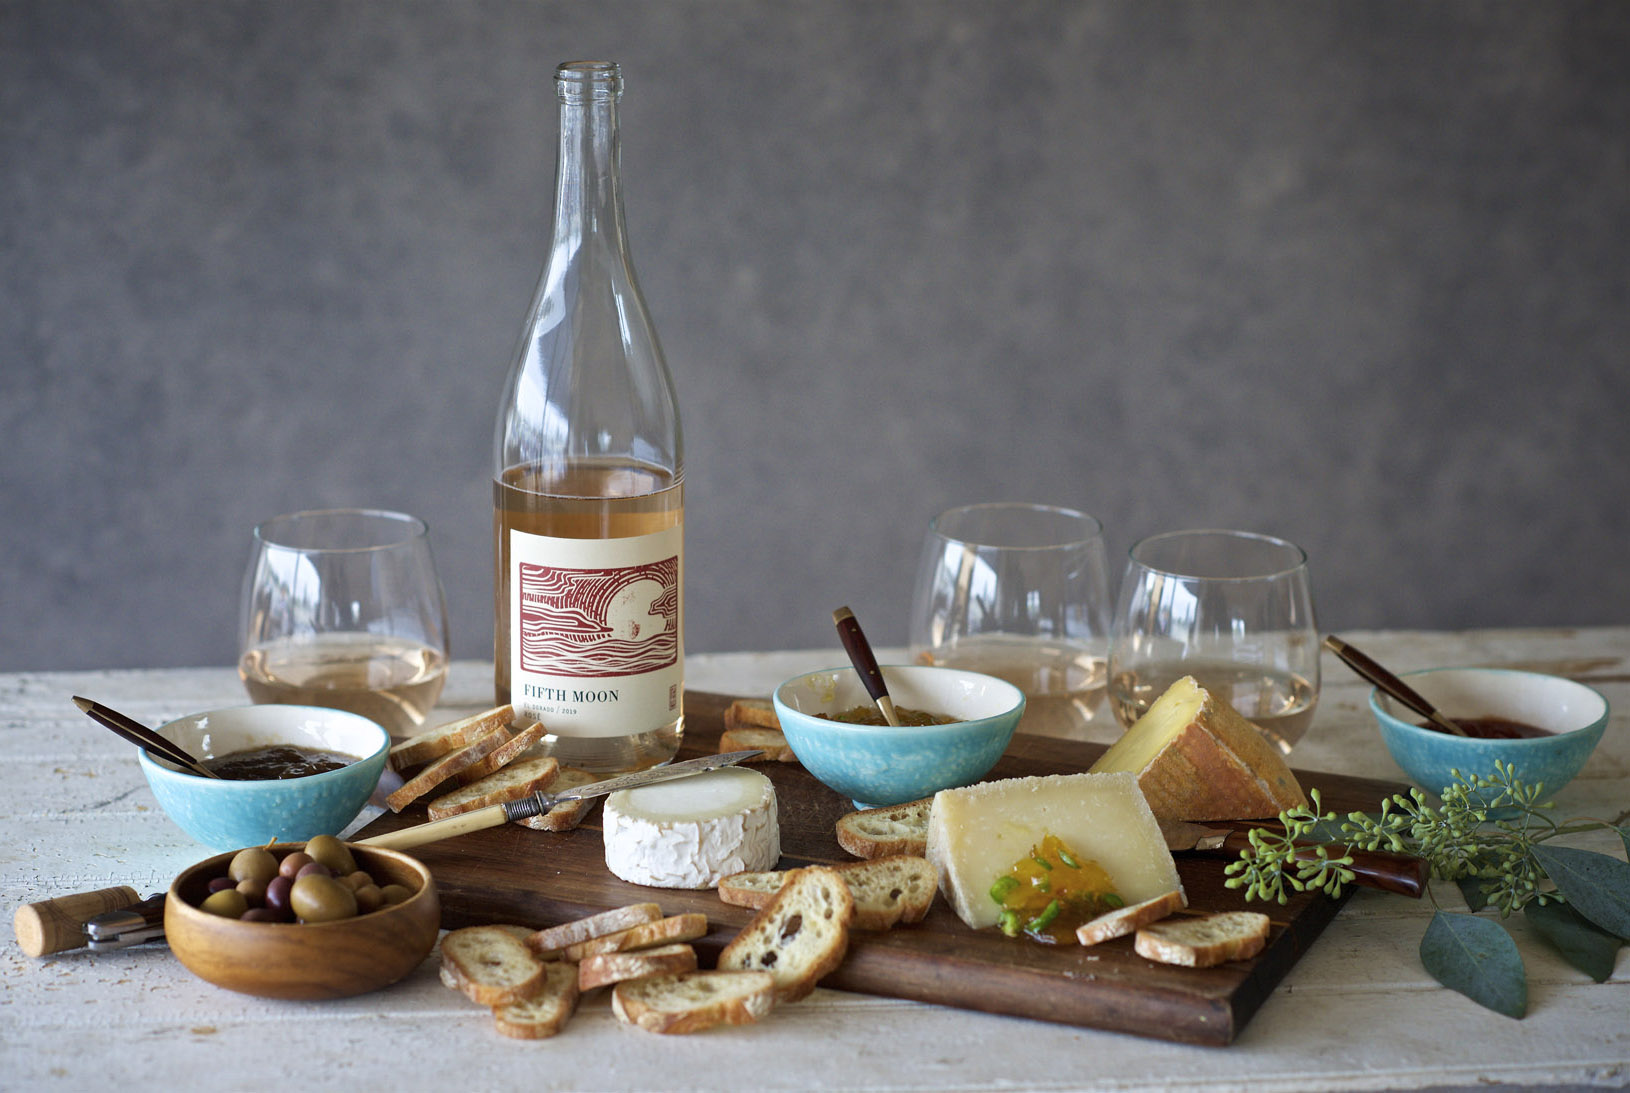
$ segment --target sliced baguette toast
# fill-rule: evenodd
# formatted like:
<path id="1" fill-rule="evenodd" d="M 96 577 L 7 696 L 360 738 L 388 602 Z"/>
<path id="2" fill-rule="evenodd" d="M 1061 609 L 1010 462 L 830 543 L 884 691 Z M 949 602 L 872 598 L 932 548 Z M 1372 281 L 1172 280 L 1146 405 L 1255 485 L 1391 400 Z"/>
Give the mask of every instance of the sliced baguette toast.
<path id="1" fill-rule="evenodd" d="M 702 971 L 641 978 L 618 983 L 613 990 L 612 1008 L 619 1020 L 655 1033 L 676 1034 L 696 1032 L 721 1025 L 752 1024 L 770 1012 L 774 1004 L 775 981 L 768 972 Z"/>
<path id="2" fill-rule="evenodd" d="M 935 867 L 924 858 L 900 855 L 833 866 L 849 888 L 856 907 L 852 929 L 874 931 L 888 929 L 899 922 L 916 923 L 925 916 L 937 892 L 938 876 Z M 724 903 L 761 909 L 769 905 L 792 871 L 735 874 L 722 880 L 717 891 Z"/>
<path id="3" fill-rule="evenodd" d="M 921 857 L 926 854 L 927 834 L 932 798 L 925 798 L 916 801 L 847 813 L 836 822 L 836 839 L 843 849 L 859 858 L 868 859 L 904 855 Z"/>
<path id="4" fill-rule="evenodd" d="M 452 780 L 455 784 L 463 786 L 480 780 L 523 757 L 524 753 L 548 733 L 542 722 L 535 722 L 518 730 L 513 730 L 510 738 L 491 753 L 467 769 L 458 773 Z"/>
<path id="5" fill-rule="evenodd" d="M 1138 929 L 1133 948 L 1141 956 L 1157 962 L 1193 967 L 1209 967 L 1232 960 L 1247 959 L 1261 951 L 1266 945 L 1270 923 L 1268 916 L 1257 912 L 1235 911 L 1152 923 Z"/>
<path id="6" fill-rule="evenodd" d="M 1186 895 L 1179 889 L 1105 913 L 1077 927 L 1077 939 L 1081 945 L 1088 946 L 1132 933 L 1142 927 L 1161 920 L 1186 906 Z"/>
<path id="7" fill-rule="evenodd" d="M 535 993 L 545 982 L 546 966 L 512 933 L 502 927 L 476 926 L 452 931 L 443 937 L 440 944 L 443 979 L 478 1004 L 496 1006 L 523 1000 Z"/>
<path id="8" fill-rule="evenodd" d="M 471 766 L 492 752 L 511 737 L 507 726 L 498 726 L 473 743 L 436 759 L 387 797 L 386 802 L 393 812 L 398 812 L 455 775 Z"/>
<path id="9" fill-rule="evenodd" d="M 772 900 L 718 955 L 719 970 L 768 971 L 775 981 L 776 1004 L 796 1001 L 808 995 L 823 977 L 836 969 L 847 952 L 850 926 L 854 916 L 854 901 L 839 872 L 828 867 L 812 866 L 794 871 Z"/>
<path id="10" fill-rule="evenodd" d="M 469 717 L 449 722 L 411 737 L 393 745 L 388 752 L 388 763 L 391 769 L 400 772 L 426 763 L 473 743 L 495 729 L 508 727 L 513 717 L 513 707 L 506 704 Z"/>
<path id="11" fill-rule="evenodd" d="M 496 1031 L 508 1037 L 520 1039 L 540 1039 L 557 1035 L 575 1011 L 580 992 L 576 970 L 569 964 L 556 963 L 545 965 L 545 978 L 533 993 L 523 1000 L 492 1007 Z"/>
<path id="12" fill-rule="evenodd" d="M 432 800 L 426 808 L 430 819 L 435 820 L 492 805 L 521 799 L 550 786 L 558 774 L 559 762 L 553 757 L 520 760 L 498 770 L 484 778 L 470 783 Z"/>
<path id="13" fill-rule="evenodd" d="M 781 726 L 772 700 L 767 698 L 742 698 L 734 701 L 727 707 L 723 716 L 725 730 L 730 731 L 745 728 L 761 728 L 779 730 Z"/>
<path id="14" fill-rule="evenodd" d="M 613 909 L 532 932 L 526 940 L 529 949 L 544 959 L 556 958 L 568 946 L 662 919 L 661 907 L 655 902 L 642 902 Z"/>
<path id="15" fill-rule="evenodd" d="M 709 931 L 705 914 L 692 912 L 662 918 L 566 946 L 562 951 L 562 958 L 568 961 L 579 962 L 592 955 L 652 948 L 673 943 L 693 941 L 704 936 Z"/>
<path id="16" fill-rule="evenodd" d="M 593 954 L 584 958 L 578 965 L 578 988 L 584 992 L 623 981 L 661 974 L 671 974 L 697 970 L 697 957 L 694 948 L 688 944 L 679 943 L 634 951 Z"/>
<path id="17" fill-rule="evenodd" d="M 519 825 L 546 831 L 567 831 L 578 826 L 601 798 L 587 798 L 561 802 L 542 815 L 527 817 L 515 822 Z M 553 792 L 559 792 L 602 780 L 604 776 L 572 767 L 561 767 L 549 788 Z"/>
<path id="18" fill-rule="evenodd" d="M 744 727 L 737 729 L 727 729 L 721 736 L 719 750 L 723 752 L 752 749 L 760 750 L 764 753 L 753 758 L 747 762 L 780 762 L 797 763 L 798 759 L 782 732 L 777 729 Z"/>

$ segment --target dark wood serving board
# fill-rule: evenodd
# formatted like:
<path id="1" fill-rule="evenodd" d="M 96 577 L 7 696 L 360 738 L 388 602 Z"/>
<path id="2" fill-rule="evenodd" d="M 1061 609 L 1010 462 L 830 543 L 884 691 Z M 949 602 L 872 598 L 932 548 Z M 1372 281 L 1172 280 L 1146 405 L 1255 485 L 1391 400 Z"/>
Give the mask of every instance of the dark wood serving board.
<path id="1" fill-rule="evenodd" d="M 1307 950 L 1344 902 L 1319 895 L 1296 895 L 1286 906 L 1250 903 L 1224 885 L 1223 860 L 1178 854 L 1178 868 L 1193 911 L 1263 910 L 1274 920 L 1269 944 L 1259 956 L 1207 970 L 1158 965 L 1134 954 L 1130 937 L 1085 948 L 1045 946 L 990 930 L 972 931 L 939 898 L 923 923 L 879 933 L 854 932 L 846 961 L 822 986 L 1199 1044 L 1224 1045 L 1232 1041 L 1294 963 Z M 723 904 L 713 891 L 654 889 L 624 883 L 605 869 L 598 808 L 579 829 L 563 834 L 540 832 L 512 824 L 416 848 L 412 853 L 432 870 L 441 896 L 444 928 L 504 922 L 540 927 L 632 902 L 657 901 L 668 915 L 696 910 L 707 914 L 712 931 L 695 945 L 705 967 L 752 916 L 752 911 Z M 834 822 L 853 806 L 794 763 L 757 764 L 776 784 L 783 855 L 780 867 L 854 860 L 835 842 Z M 1101 745 L 1019 734 L 989 778 L 1085 771 L 1103 749 Z M 1372 810 L 1399 786 L 1340 775 L 1297 771 L 1304 788 L 1320 790 L 1327 811 Z M 687 729 L 682 757 L 715 753 L 729 696 L 693 692 L 685 697 Z M 387 813 L 358 834 L 362 838 L 426 821 L 422 802 L 397 815 Z"/>

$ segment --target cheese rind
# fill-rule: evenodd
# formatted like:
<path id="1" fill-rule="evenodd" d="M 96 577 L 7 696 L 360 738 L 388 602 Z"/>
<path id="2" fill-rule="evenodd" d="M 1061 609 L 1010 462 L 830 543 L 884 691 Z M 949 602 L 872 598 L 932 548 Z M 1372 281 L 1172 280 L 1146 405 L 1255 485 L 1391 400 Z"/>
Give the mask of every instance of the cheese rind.
<path id="1" fill-rule="evenodd" d="M 737 766 L 611 794 L 603 809 L 603 837 L 607 869 L 624 881 L 654 887 L 695 889 L 715 887 L 722 878 L 737 872 L 772 870 L 781 855 L 774 785 L 764 775 Z"/>
<path id="2" fill-rule="evenodd" d="M 1277 748 L 1253 725 L 1226 703 L 1201 687 L 1191 676 L 1179 678 L 1091 767 L 1094 773 L 1127 772 L 1134 774 L 1155 815 L 1162 820 L 1200 822 L 1271 817 L 1286 809 L 1307 805 L 1305 794 Z"/>
<path id="3" fill-rule="evenodd" d="M 1182 888 L 1175 866 L 1157 822 L 1131 774 L 1053 775 L 1003 780 L 939 792 L 934 799 L 928 827 L 927 855 L 938 871 L 941 890 L 961 920 L 975 929 L 997 924 L 1001 909 L 988 893 L 993 882 L 1024 857 L 1048 834 L 1056 835 L 1078 856 L 1093 860 L 1107 872 L 1119 897 L 1131 904 Z"/>

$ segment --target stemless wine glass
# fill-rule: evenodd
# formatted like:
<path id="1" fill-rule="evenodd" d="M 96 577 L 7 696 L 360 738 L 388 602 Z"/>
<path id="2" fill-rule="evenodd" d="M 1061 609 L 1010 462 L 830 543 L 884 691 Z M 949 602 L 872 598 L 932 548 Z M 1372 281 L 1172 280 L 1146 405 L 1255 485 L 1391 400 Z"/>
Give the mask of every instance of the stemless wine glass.
<path id="1" fill-rule="evenodd" d="M 1312 722 L 1320 686 L 1319 647 L 1305 552 L 1293 543 L 1269 536 L 1229 530 L 1191 530 L 1154 535 L 1131 548 L 1113 627 L 1109 663 L 1109 702 L 1121 724 L 1129 727 L 1178 678 L 1188 674 L 1255 724 L 1287 754 Z"/>
<path id="2" fill-rule="evenodd" d="M 993 675 L 1012 683 L 1025 692 L 1027 703 L 1019 731 L 1084 739 L 1102 703 L 1106 679 L 1105 658 L 1109 627 L 1106 555 L 1099 522 L 1088 514 L 1071 509 L 1023 503 L 985 503 L 949 509 L 933 519 L 925 539 L 915 581 L 909 641 L 911 656 L 919 663 L 957 667 Z"/>
<path id="3" fill-rule="evenodd" d="M 316 705 L 347 710 L 369 717 L 394 734 L 410 733 L 423 723 L 444 685 L 449 651 L 444 601 L 424 522 L 407 514 L 376 510 L 336 509 L 302 512 L 276 517 L 254 528 L 252 555 L 243 584 L 239 671 L 253 702 Z"/>

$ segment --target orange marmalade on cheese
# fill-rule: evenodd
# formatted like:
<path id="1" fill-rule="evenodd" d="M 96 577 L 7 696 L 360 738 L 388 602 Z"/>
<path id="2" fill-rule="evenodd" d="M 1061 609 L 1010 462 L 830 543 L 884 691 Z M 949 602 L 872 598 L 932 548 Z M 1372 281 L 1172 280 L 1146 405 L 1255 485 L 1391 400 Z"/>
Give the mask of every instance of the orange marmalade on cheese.
<path id="1" fill-rule="evenodd" d="M 1076 854 L 1059 838 L 1049 833 L 1040 844 L 1032 847 L 1030 856 L 1019 860 L 992 884 L 988 894 L 1002 909 L 999 925 L 1010 938 L 1024 934 L 1042 943 L 1074 943 L 1076 929 L 1084 923 L 1124 904 L 1122 897 L 1114 891 L 1110 877 L 1099 864 Z"/>

